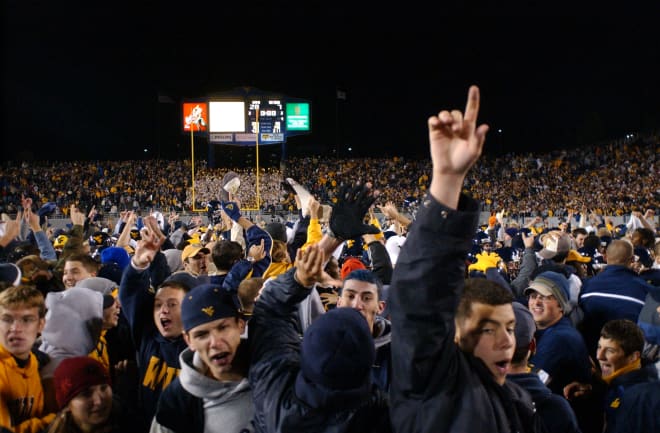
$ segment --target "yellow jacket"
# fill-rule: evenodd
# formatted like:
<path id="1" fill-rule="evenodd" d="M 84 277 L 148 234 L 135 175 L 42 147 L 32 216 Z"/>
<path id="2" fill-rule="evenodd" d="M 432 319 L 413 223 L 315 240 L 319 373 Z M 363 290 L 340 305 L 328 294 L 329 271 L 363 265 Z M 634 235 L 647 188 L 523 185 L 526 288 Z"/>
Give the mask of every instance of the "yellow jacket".
<path id="1" fill-rule="evenodd" d="M 14 357 L 0 344 L 0 426 L 16 433 L 36 433 L 42 431 L 52 422 L 56 415 L 55 413 L 44 414 L 44 392 L 38 370 L 38 361 L 32 352 L 26 367 L 19 367 Z"/>
<path id="2" fill-rule="evenodd" d="M 263 276 L 264 279 L 267 279 L 271 277 L 275 277 L 279 275 L 284 273 L 293 267 L 293 263 L 281 262 L 272 262 L 266 271 Z"/>

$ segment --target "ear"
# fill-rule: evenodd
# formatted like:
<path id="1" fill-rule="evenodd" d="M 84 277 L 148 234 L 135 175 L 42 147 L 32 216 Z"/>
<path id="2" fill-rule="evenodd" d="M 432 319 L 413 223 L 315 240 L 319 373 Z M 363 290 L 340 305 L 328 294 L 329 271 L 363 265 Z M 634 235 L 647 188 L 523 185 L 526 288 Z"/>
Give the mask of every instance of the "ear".
<path id="1" fill-rule="evenodd" d="M 40 334 L 41 334 L 45 326 L 46 319 L 44 318 L 46 317 L 43 317 L 39 319 L 38 330 L 37 332 Z"/>
<path id="2" fill-rule="evenodd" d="M 378 304 L 378 309 L 377 314 L 382 314 L 385 308 L 386 303 L 384 302 L 386 301 L 379 301 Z"/>
<path id="3" fill-rule="evenodd" d="M 239 330 L 241 334 L 243 334 L 245 330 L 246 325 L 246 321 L 245 320 L 241 318 L 237 318 Z"/>
<path id="4" fill-rule="evenodd" d="M 530 356 L 533 356 L 536 352 L 537 345 L 536 342 L 535 338 L 533 337 L 530 342 L 529 345 Z"/>
<path id="5" fill-rule="evenodd" d="M 629 358 L 630 362 L 634 362 L 640 359 L 641 357 L 641 353 L 638 351 L 634 351 L 633 353 L 629 355 Z"/>
<path id="6" fill-rule="evenodd" d="M 455 328 L 454 343 L 459 344 L 461 337 L 461 331 L 460 333 L 461 328 L 460 328 L 458 320 L 455 318 L 454 320 Z"/>
<path id="7" fill-rule="evenodd" d="M 183 335 L 184 340 L 190 349 L 190 350 L 194 352 L 195 350 L 191 345 L 191 341 L 188 332 L 184 331 L 182 335 Z"/>

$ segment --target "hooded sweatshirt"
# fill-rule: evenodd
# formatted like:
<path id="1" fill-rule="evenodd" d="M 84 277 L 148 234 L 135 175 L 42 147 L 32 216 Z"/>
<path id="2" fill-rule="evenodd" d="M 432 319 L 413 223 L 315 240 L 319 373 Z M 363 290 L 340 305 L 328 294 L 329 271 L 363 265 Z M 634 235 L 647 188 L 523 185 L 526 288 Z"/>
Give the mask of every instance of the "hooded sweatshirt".
<path id="1" fill-rule="evenodd" d="M 88 277 L 77 282 L 74 287 L 85 287 L 98 292 L 105 296 L 110 295 L 117 299 L 118 293 L 118 284 L 108 278 L 100 277 Z M 103 329 L 95 347 L 89 354 L 89 356 L 101 362 L 108 371 L 112 371 L 106 337 L 107 329 Z"/>
<path id="2" fill-rule="evenodd" d="M 44 391 L 39 376 L 37 359 L 34 354 L 30 353 L 28 362 L 23 366 L 19 365 L 15 357 L 0 344 L 0 430 L 4 431 L 6 428 L 18 433 L 31 433 L 41 431 L 52 422 L 55 417 L 54 413 L 48 414 L 44 413 Z"/>
<path id="3" fill-rule="evenodd" d="M 45 327 L 42 333 L 42 342 L 39 349 L 49 355 L 52 360 L 41 369 L 41 378 L 51 378 L 55 369 L 63 359 L 78 356 L 84 356 L 90 353 L 97 344 L 101 332 L 103 316 L 103 294 L 84 287 L 73 287 L 61 292 L 51 292 L 47 294 L 45 301 L 47 310 Z"/>
<path id="4" fill-rule="evenodd" d="M 222 382 L 206 375 L 207 368 L 196 352 L 186 349 L 180 355 L 181 372 L 176 380 L 167 388 L 162 393 L 150 432 L 155 433 L 174 432 L 187 433 L 195 431 L 209 433 L 222 431 L 227 433 L 254 432 L 251 422 L 254 412 L 251 390 L 247 378 L 238 381 Z M 185 420 L 181 420 L 181 412 L 190 414 Z M 186 400 L 182 398 L 181 393 L 186 394 L 187 403 L 181 404 Z M 190 410 L 191 406 L 195 407 L 199 410 Z M 202 408 L 201 413 L 199 409 L 200 404 Z"/>
<path id="5" fill-rule="evenodd" d="M 389 320 L 377 315 L 375 319 L 373 330 L 373 334 L 376 352 L 376 356 L 374 364 L 372 367 L 372 382 L 384 392 L 388 392 L 391 379 L 391 364 L 390 360 L 391 352 L 390 348 L 391 336 L 391 324 Z"/>

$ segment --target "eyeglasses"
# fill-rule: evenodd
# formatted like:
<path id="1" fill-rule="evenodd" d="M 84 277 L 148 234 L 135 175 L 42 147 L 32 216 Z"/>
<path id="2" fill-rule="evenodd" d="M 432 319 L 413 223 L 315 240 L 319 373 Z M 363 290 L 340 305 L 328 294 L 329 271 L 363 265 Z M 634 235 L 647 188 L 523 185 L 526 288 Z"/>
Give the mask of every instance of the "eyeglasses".
<path id="1" fill-rule="evenodd" d="M 537 292 L 532 292 L 528 297 L 529 299 L 534 301 L 539 300 L 545 303 L 556 300 L 555 296 L 553 295 L 544 296 Z"/>
<path id="2" fill-rule="evenodd" d="M 9 315 L 0 316 L 0 321 L 7 326 L 12 326 L 16 322 L 24 326 L 29 326 L 34 324 L 38 322 L 39 318 L 35 316 L 25 316 L 17 318 Z"/>

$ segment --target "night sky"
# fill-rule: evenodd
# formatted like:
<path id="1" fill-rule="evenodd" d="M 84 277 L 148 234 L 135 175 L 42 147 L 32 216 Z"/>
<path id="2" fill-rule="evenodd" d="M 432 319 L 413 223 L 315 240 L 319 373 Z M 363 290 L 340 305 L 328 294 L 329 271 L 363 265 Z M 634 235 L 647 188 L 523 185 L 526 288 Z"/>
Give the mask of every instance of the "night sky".
<path id="1" fill-rule="evenodd" d="M 312 101 L 312 134 L 289 138 L 289 153 L 331 153 L 361 156 L 427 156 L 426 118 L 442 109 L 463 109 L 468 85 L 479 84 L 483 95 L 480 121 L 492 125 L 486 144 L 488 153 L 540 151 L 579 146 L 660 127 L 660 39 L 649 15 L 634 11 L 603 19 L 590 16 L 571 17 L 535 12 L 513 16 L 496 10 L 460 11 L 459 15 L 430 14 L 424 9 L 380 10 L 376 13 L 351 13 L 328 6 L 314 12 L 292 9 L 225 6 L 218 12 L 201 3 L 185 3 L 185 8 L 164 8 L 156 2 L 114 2 L 107 7 L 83 3 L 78 8 L 56 2 L 7 1 L 3 3 L 3 160 L 184 158 L 189 155 L 189 137 L 179 132 L 180 101 L 246 86 Z M 346 101 L 336 99 L 337 88 L 347 93 Z M 205 143 L 199 138 L 200 155 L 204 157 Z M 164 95 L 176 103 L 162 103 Z"/>

